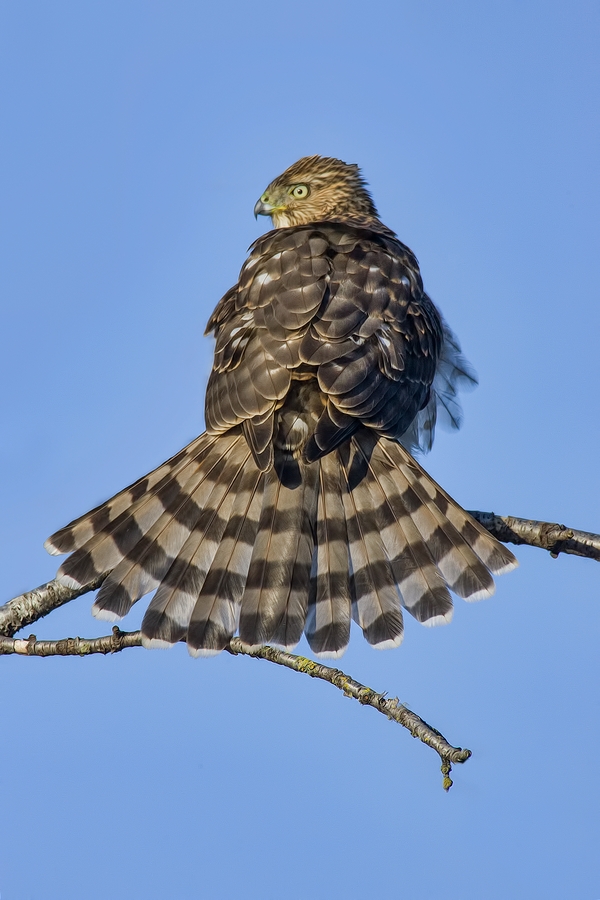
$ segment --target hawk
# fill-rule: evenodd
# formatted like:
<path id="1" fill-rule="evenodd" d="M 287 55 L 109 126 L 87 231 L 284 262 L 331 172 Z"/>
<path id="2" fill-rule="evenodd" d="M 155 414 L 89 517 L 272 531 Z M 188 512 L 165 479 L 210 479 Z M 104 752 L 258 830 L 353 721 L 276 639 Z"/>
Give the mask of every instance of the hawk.
<path id="1" fill-rule="evenodd" d="M 380 219 L 359 168 L 336 159 L 313 156 L 299 160 L 270 184 L 255 206 L 255 215 L 269 215 L 275 228 L 254 242 L 236 284 L 221 298 L 206 327 L 216 342 L 205 407 L 206 431 L 164 464 L 52 536 L 44 545 L 53 554 L 70 553 L 56 576 L 61 583 L 78 588 L 107 572 L 92 609 L 99 619 L 118 620 L 145 594 L 156 591 L 142 621 L 143 644 L 163 647 L 185 639 L 193 656 L 221 652 L 235 633 L 251 646 L 271 642 L 292 649 L 304 633 L 314 654 L 339 657 L 348 644 L 353 618 L 369 643 L 380 648 L 397 646 L 403 638 L 403 607 L 426 626 L 449 622 L 453 610 L 451 593 L 472 601 L 494 593 L 493 577 L 516 566 L 515 556 L 466 513 L 421 467 L 410 451 L 430 449 L 438 412 L 459 426 L 458 388 L 474 380 L 457 341 L 424 289 L 416 257 Z"/>

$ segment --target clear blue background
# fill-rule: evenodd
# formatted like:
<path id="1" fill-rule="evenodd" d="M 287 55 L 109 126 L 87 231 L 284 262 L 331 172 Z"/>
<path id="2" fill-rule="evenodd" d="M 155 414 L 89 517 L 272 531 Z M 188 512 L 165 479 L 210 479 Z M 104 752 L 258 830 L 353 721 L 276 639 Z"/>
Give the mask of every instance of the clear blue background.
<path id="1" fill-rule="evenodd" d="M 334 155 L 363 166 L 383 218 L 418 255 L 428 290 L 443 310 L 480 375 L 480 388 L 465 398 L 466 423 L 459 435 L 440 435 L 426 466 L 465 507 L 545 519 L 600 532 L 598 474 L 599 424 L 598 143 L 599 8 L 596 2 L 501 0 L 244 3 L 8 0 L 0 13 L 2 112 L 2 587 L 4 600 L 53 577 L 57 563 L 41 549 L 47 535 L 170 456 L 200 431 L 211 345 L 201 333 L 218 298 L 235 280 L 248 246 L 269 223 L 253 220 L 252 206 L 271 178 L 304 154 Z M 598 563 L 524 548 L 519 571 L 501 579 L 494 599 L 470 606 L 459 601 L 450 628 L 427 630 L 410 620 L 401 649 L 377 654 L 356 634 L 341 666 L 360 680 L 407 703 L 475 756 L 454 772 L 455 787 L 444 795 L 436 755 L 399 728 L 321 683 L 244 657 L 191 660 L 182 646 L 170 652 L 128 651 L 112 658 L 2 659 L 0 879 L 1 900 L 268 898 L 444 897 L 453 900 L 600 898 L 598 808 L 600 569 Z M 28 629 L 45 638 L 107 633 L 91 616 L 87 595 Z M 144 603 L 122 625 L 137 628 Z"/>

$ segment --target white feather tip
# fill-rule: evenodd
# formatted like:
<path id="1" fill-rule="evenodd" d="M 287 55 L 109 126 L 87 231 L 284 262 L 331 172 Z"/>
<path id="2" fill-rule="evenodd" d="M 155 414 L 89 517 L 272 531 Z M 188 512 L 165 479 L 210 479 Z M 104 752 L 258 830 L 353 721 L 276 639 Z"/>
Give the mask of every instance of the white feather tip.
<path id="1" fill-rule="evenodd" d="M 44 543 L 44 549 L 50 554 L 55 556 L 64 554 L 64 551 L 62 551 L 53 545 L 50 539 L 47 539 Z"/>
<path id="2" fill-rule="evenodd" d="M 198 648 L 193 648 L 188 643 L 187 647 L 189 654 L 194 658 L 206 658 L 213 657 L 217 655 L 222 651 L 214 649 Z"/>
<path id="3" fill-rule="evenodd" d="M 164 640 L 157 638 L 148 638 L 142 632 L 142 647 L 149 649 L 169 649 L 173 647 L 174 643 Z"/>
<path id="4" fill-rule="evenodd" d="M 450 609 L 445 615 L 440 615 L 434 616 L 420 623 L 427 627 L 435 627 L 448 624 L 452 621 L 454 609 Z"/>
<path id="5" fill-rule="evenodd" d="M 97 619 L 103 621 L 111 622 L 115 622 L 119 620 L 124 617 L 118 615 L 112 611 L 99 607 L 95 603 L 92 607 L 92 615 Z"/>
<path id="6" fill-rule="evenodd" d="M 395 638 L 386 640 L 376 644 L 371 645 L 378 650 L 383 650 L 392 649 L 398 647 L 402 642 L 404 638 L 404 634 L 400 634 Z"/>

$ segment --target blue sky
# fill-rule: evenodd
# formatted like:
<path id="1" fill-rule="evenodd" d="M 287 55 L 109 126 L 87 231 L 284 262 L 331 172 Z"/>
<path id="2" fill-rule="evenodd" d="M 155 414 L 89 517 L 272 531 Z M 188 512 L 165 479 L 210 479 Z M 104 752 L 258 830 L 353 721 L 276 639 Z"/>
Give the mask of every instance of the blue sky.
<path id="1" fill-rule="evenodd" d="M 2 493 L 3 600 L 53 577 L 57 563 L 41 549 L 48 534 L 167 458 L 199 433 L 212 344 L 201 336 L 212 307 L 236 278 L 248 246 L 266 226 L 252 216 L 254 202 L 271 179 L 302 154 L 334 155 L 361 164 L 383 218 L 418 255 L 426 286 L 458 335 L 481 380 L 479 389 L 465 398 L 465 425 L 458 435 L 441 434 L 425 466 L 465 507 L 551 520 L 599 533 L 598 298 L 598 5 L 590 2 L 404 2 L 254 3 L 132 2 L 20 2 L 4 3 L 0 16 L 2 115 Z M 600 567 L 594 562 L 518 548 L 520 569 L 500 580 L 496 597 L 472 606 L 458 601 L 453 625 L 432 631 L 410 621 L 400 650 L 377 653 L 357 633 L 340 665 L 358 679 L 407 703 L 475 756 L 455 773 L 455 787 L 444 795 L 435 754 L 371 711 L 344 699 L 331 687 L 247 658 L 190 659 L 182 646 L 168 652 L 131 650 L 110 659 L 5 659 L 2 663 L 0 890 L 2 900 L 239 897 L 339 898 L 438 896 L 454 900 L 600 898 L 598 806 Z M 39 637 L 104 634 L 107 626 L 92 619 L 87 595 L 33 627 Z M 143 600 L 122 625 L 133 630 L 142 618 Z"/>

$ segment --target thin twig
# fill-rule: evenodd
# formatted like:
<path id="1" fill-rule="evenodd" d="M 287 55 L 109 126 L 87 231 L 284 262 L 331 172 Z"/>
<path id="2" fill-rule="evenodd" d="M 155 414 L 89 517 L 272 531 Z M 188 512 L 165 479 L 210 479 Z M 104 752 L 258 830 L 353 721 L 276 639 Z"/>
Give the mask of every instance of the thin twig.
<path id="1" fill-rule="evenodd" d="M 26 639 L 17 639 L 5 637 L 0 637 L 0 655 L 15 655 L 46 657 L 51 656 L 85 656 L 93 654 L 110 654 L 132 647 L 142 647 L 141 631 L 131 632 L 123 632 L 115 625 L 111 635 L 95 638 L 82 638 L 78 637 L 55 640 L 37 640 L 36 636 L 32 634 Z"/>
<path id="2" fill-rule="evenodd" d="M 555 559 L 561 553 L 571 554 L 600 561 L 600 535 L 570 528 L 559 524 L 507 516 L 499 516 L 491 512 L 472 511 L 468 512 L 495 537 L 504 543 L 525 544 L 547 550 Z"/>
<path id="3" fill-rule="evenodd" d="M 442 734 L 401 703 L 397 698 L 386 698 L 385 694 L 374 691 L 339 670 L 267 645 L 255 647 L 246 644 L 238 638 L 232 638 L 227 650 L 234 655 L 241 654 L 269 661 L 274 663 L 325 681 L 335 686 L 347 696 L 356 699 L 363 705 L 368 705 L 409 730 L 413 736 L 434 749 L 441 758 L 444 777 L 444 789 L 448 790 L 453 785 L 449 775 L 452 763 L 464 763 L 472 754 L 470 750 L 456 747 L 449 744 Z"/>
<path id="4" fill-rule="evenodd" d="M 244 655 L 268 661 L 307 675 L 326 681 L 363 705 L 370 706 L 409 730 L 411 734 L 436 751 L 440 757 L 442 765 L 443 786 L 446 791 L 453 785 L 450 776 L 452 764 L 463 763 L 471 756 L 471 751 L 450 745 L 442 734 L 394 698 L 386 698 L 385 694 L 379 693 L 364 685 L 339 670 L 267 645 L 257 647 L 248 645 L 238 638 L 233 638 L 226 650 L 233 655 Z M 120 652 L 126 648 L 142 646 L 141 632 L 123 632 L 115 625 L 112 634 L 95 639 L 69 638 L 53 641 L 47 640 L 37 641 L 35 634 L 26 639 L 0 637 L 0 655 L 16 654 L 26 656 L 82 656 Z"/>

